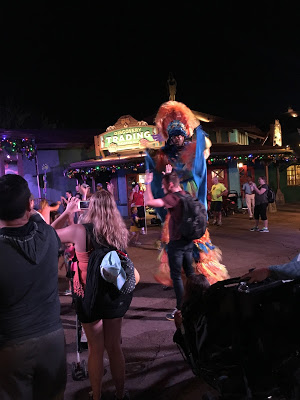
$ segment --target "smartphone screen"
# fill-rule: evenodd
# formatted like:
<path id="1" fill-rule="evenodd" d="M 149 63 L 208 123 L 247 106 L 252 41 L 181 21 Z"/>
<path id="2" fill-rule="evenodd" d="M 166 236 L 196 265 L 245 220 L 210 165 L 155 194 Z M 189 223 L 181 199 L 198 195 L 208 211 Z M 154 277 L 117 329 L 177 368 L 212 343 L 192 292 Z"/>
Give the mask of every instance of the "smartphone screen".
<path id="1" fill-rule="evenodd" d="M 89 201 L 79 201 L 79 209 L 84 210 L 84 209 L 88 209 L 89 205 Z"/>

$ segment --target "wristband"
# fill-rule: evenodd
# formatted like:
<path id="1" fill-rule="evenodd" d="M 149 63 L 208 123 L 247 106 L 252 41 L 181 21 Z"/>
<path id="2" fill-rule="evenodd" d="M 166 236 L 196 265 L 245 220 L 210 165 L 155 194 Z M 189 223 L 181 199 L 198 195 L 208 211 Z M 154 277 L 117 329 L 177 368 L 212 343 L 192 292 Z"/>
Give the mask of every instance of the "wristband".
<path id="1" fill-rule="evenodd" d="M 151 183 L 152 182 L 147 182 L 146 184 L 146 182 L 143 184 L 147 185 Z"/>

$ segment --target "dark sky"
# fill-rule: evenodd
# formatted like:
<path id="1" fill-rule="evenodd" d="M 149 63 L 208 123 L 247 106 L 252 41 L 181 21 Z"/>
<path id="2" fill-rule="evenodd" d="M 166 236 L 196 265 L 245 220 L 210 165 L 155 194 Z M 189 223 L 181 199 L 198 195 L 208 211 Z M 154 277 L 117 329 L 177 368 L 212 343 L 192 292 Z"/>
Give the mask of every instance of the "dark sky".
<path id="1" fill-rule="evenodd" d="M 180 5 L 162 1 L 112 2 L 96 7 L 87 1 L 37 2 L 36 7 L 28 6 L 27 2 L 1 9 L 0 18 L 1 29 L 0 104 L 3 108 L 10 104 L 32 115 L 25 124 L 30 127 L 37 123 L 33 116 L 43 114 L 51 121 L 57 121 L 60 127 L 71 128 L 105 128 L 115 122 L 122 114 L 129 114 L 138 119 L 155 114 L 160 104 L 168 99 L 166 85 L 169 72 L 173 72 L 177 82 L 176 100 L 183 102 L 192 109 L 237 120 L 268 124 L 291 106 L 296 110 L 300 110 L 300 77 L 299 14 L 296 10 L 296 2 L 289 2 L 276 8 L 273 1 L 251 2 L 210 1 L 206 3 L 185 1 Z"/>

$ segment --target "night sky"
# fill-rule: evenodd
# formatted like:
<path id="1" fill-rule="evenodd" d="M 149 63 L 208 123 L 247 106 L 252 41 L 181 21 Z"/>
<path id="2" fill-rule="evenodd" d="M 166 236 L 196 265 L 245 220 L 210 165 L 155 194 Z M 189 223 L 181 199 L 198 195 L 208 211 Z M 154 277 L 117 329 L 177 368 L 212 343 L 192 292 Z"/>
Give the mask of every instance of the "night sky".
<path id="1" fill-rule="evenodd" d="M 160 104 L 168 99 L 166 83 L 170 70 L 174 74 L 177 84 L 176 100 L 181 101 L 195 110 L 231 119 L 267 126 L 292 106 L 295 110 L 300 111 L 300 76 L 299 15 L 295 8 L 296 2 L 274 7 L 275 2 L 267 1 L 261 3 L 249 2 L 210 1 L 206 3 L 185 1 L 183 6 L 161 1 L 143 2 L 113 2 L 109 5 L 94 7 L 87 1 L 75 2 L 62 1 L 58 2 L 38 2 L 34 8 L 26 3 L 1 9 L 0 21 L 1 25 L 0 102 L 1 111 L 13 108 L 29 115 L 24 122 L 24 128 L 41 128 L 41 114 L 61 128 L 104 128 L 115 123 L 121 115 L 130 114 L 138 120 L 155 114 Z"/>

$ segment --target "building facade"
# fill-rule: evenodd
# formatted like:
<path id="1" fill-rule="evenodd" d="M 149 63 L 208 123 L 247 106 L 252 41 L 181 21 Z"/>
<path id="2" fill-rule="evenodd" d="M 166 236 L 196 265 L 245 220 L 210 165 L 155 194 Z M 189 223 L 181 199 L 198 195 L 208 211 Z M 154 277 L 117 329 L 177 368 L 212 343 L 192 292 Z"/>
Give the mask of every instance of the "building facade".
<path id="1" fill-rule="evenodd" d="M 60 200 L 67 190 L 74 192 L 77 184 L 87 182 L 95 192 L 97 183 L 101 183 L 104 188 L 109 181 L 114 184 L 114 195 L 121 214 L 126 218 L 130 212 L 129 196 L 133 184 L 137 182 L 143 187 L 145 171 L 145 157 L 147 148 L 159 148 L 165 144 L 157 134 L 155 126 L 150 123 L 152 117 L 145 121 L 138 121 L 128 114 L 119 118 L 116 123 L 105 130 L 95 130 L 1 131 L 0 162 L 0 176 L 6 173 L 20 173 L 28 182 L 35 199 L 46 198 L 50 203 Z M 231 121 L 195 111 L 193 112 L 212 141 L 211 154 L 207 161 L 208 181 L 208 188 L 211 188 L 211 180 L 215 175 L 231 191 L 235 191 L 239 197 L 238 207 L 242 207 L 241 198 L 241 188 L 249 174 L 256 181 L 260 175 L 266 176 L 271 187 L 275 190 L 277 203 L 300 201 L 300 165 L 299 156 L 287 145 L 281 146 L 285 136 L 278 121 L 271 125 L 268 132 L 263 132 L 255 126 L 237 121 Z"/>

